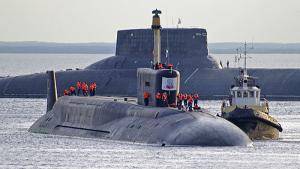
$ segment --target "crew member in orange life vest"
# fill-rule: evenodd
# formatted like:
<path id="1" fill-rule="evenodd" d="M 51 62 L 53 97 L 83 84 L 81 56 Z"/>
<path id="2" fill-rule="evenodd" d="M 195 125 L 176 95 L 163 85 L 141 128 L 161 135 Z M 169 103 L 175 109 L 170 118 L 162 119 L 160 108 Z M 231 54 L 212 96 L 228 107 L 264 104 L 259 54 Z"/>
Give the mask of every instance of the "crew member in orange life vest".
<path id="1" fill-rule="evenodd" d="M 95 95 L 96 87 L 96 83 L 94 82 L 92 83 L 91 83 L 89 87 L 90 95 L 90 96 L 94 96 Z"/>
<path id="2" fill-rule="evenodd" d="M 70 95 L 75 95 L 76 97 L 75 87 L 71 86 L 70 85 L 69 92 L 70 90 Z"/>
<path id="3" fill-rule="evenodd" d="M 162 100 L 162 104 L 164 107 L 168 107 L 168 97 L 166 92 L 165 91 L 162 95 L 162 99 L 160 100 Z"/>
<path id="4" fill-rule="evenodd" d="M 95 95 L 97 86 L 96 83 L 96 82 L 91 83 L 93 84 L 93 97 Z"/>
<path id="5" fill-rule="evenodd" d="M 64 92 L 64 96 L 68 96 L 70 94 L 68 90 L 65 89 Z"/>
<path id="6" fill-rule="evenodd" d="M 149 100 L 150 94 L 148 92 L 144 92 L 144 102 L 145 106 L 148 106 L 149 104 Z"/>
<path id="7" fill-rule="evenodd" d="M 79 80 L 76 84 L 77 90 L 77 94 L 79 97 L 80 94 L 81 89 L 82 90 L 81 86 L 81 82 Z"/>
<path id="8" fill-rule="evenodd" d="M 93 96 L 94 86 L 92 82 L 89 86 L 89 90 L 90 96 Z"/>
<path id="9" fill-rule="evenodd" d="M 158 92 L 155 96 L 156 100 L 156 103 L 157 107 L 161 107 L 162 103 L 162 94 Z"/>
<path id="10" fill-rule="evenodd" d="M 199 95 L 198 94 L 194 94 L 193 96 L 194 102 L 194 106 L 197 105 L 198 105 Z"/>
<path id="11" fill-rule="evenodd" d="M 188 97 L 188 109 L 189 111 L 193 111 L 193 99 L 190 95 L 190 97 Z"/>
<path id="12" fill-rule="evenodd" d="M 182 100 L 183 98 L 181 93 L 178 93 L 177 98 L 177 106 L 178 110 L 181 110 L 182 108 Z"/>
<path id="13" fill-rule="evenodd" d="M 187 107 L 188 101 L 188 95 L 187 94 L 183 94 L 183 98 L 185 109 Z"/>
<path id="14" fill-rule="evenodd" d="M 88 88 L 87 83 L 83 82 L 81 84 L 81 88 L 84 96 L 85 96 L 89 95 L 87 93 Z"/>

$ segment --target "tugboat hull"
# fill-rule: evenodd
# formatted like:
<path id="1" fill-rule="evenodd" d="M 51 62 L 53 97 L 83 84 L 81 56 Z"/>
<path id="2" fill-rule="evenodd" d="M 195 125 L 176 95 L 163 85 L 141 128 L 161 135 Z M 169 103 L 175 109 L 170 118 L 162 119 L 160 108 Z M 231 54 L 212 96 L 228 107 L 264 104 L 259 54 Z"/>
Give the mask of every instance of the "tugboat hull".
<path id="1" fill-rule="evenodd" d="M 237 120 L 227 119 L 230 121 L 240 128 L 241 129 L 248 135 L 250 139 L 260 140 L 265 139 L 278 139 L 279 137 L 279 130 L 276 128 L 258 120 L 252 119 L 254 120 L 243 120 L 235 119 Z"/>
<path id="2" fill-rule="evenodd" d="M 241 108 L 237 107 L 232 110 L 231 110 L 230 111 L 230 107 L 224 109 L 221 116 L 229 121 L 233 123 L 245 132 L 249 137 L 251 139 L 259 140 L 264 139 L 277 139 L 279 138 L 279 134 L 282 130 L 282 129 L 281 125 L 277 122 L 278 121 L 268 114 L 262 111 L 258 110 L 254 108 Z M 232 109 L 232 105 L 231 108 Z"/>

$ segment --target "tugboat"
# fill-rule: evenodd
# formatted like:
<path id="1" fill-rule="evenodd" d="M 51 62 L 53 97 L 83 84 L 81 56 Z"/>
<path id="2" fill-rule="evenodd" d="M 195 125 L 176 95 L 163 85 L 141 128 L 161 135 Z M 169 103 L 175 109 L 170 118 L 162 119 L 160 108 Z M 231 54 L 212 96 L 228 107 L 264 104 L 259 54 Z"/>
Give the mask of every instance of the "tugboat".
<path id="1" fill-rule="evenodd" d="M 235 78 L 235 85 L 232 85 L 230 91 L 230 96 L 228 102 L 223 101 L 221 109 L 221 117 L 222 117 L 233 123 L 241 129 L 248 135 L 250 139 L 254 140 L 269 139 L 279 139 L 279 132 L 282 132 L 283 129 L 276 119 L 269 114 L 269 105 L 267 100 L 263 98 L 263 99 L 260 98 L 261 90 L 259 86 L 255 82 L 257 78 L 248 75 L 246 67 L 247 60 L 246 49 L 247 47 L 245 42 L 244 63 L 244 68 L 240 70 L 240 75 Z"/>

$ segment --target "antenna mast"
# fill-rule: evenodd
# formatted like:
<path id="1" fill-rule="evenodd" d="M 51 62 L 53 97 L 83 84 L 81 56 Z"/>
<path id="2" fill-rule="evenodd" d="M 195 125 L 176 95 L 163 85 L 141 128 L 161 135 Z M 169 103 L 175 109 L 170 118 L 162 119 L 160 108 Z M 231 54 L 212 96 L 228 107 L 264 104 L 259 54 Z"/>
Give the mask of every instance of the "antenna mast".
<path id="1" fill-rule="evenodd" d="M 247 45 L 245 41 L 244 46 L 244 58 L 245 56 L 244 61 L 244 74 L 247 74 Z"/>

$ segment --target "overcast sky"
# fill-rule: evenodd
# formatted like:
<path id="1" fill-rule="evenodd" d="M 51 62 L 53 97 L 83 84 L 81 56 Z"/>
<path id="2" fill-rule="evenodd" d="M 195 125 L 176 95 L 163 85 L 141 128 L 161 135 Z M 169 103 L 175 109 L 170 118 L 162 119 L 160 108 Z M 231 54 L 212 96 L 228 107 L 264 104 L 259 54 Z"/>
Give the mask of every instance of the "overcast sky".
<path id="1" fill-rule="evenodd" d="M 198 27 L 207 29 L 209 42 L 238 42 L 242 41 L 267 42 L 300 42 L 300 0 L 105 0 L 0 0 L 0 41 L 39 41 L 62 42 L 115 42 L 117 30 L 121 29 L 142 28 L 149 28 L 151 24 L 152 9 L 158 8 L 162 10 L 161 18 L 163 27 L 174 27 L 180 17 L 182 21 L 181 27 Z"/>

